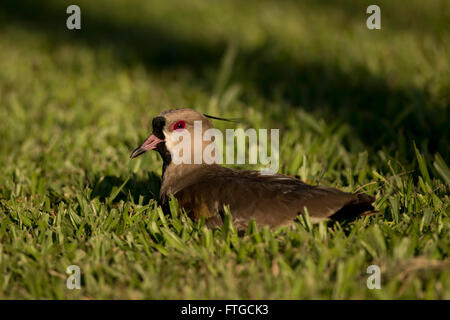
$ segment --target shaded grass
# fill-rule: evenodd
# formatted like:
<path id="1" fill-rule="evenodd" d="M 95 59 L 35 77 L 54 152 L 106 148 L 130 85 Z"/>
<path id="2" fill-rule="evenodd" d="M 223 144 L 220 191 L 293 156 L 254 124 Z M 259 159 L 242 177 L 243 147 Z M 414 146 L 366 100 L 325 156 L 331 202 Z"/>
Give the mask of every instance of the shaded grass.
<path id="1" fill-rule="evenodd" d="M 329 121 L 337 117 L 349 124 L 366 146 L 385 147 L 402 152 L 401 157 L 406 157 L 413 152 L 412 147 L 398 150 L 398 145 L 404 145 L 403 140 L 419 140 L 419 145 L 432 152 L 439 152 L 445 156 L 450 155 L 448 140 L 450 132 L 447 124 L 450 82 L 448 72 L 449 40 L 447 26 L 450 21 L 446 1 L 435 1 L 425 10 L 420 10 L 424 5 L 419 1 L 409 9 L 402 9 L 400 2 L 383 1 L 383 32 L 373 32 L 365 28 L 365 1 L 354 5 L 344 2 L 340 8 L 328 1 L 318 3 L 307 1 L 296 6 L 290 1 L 282 2 L 281 8 L 269 2 L 255 8 L 255 2 L 244 5 L 235 3 L 218 4 L 209 11 L 202 7 L 202 1 L 192 6 L 182 5 L 181 10 L 173 10 L 175 5 L 135 4 L 113 1 L 105 11 L 98 5 L 80 2 L 83 7 L 83 30 L 69 33 L 65 28 L 65 9 L 67 4 L 63 1 L 49 1 L 41 3 L 22 1 L 20 5 L 13 1 L 5 1 L 3 6 L 5 22 L 19 23 L 48 35 L 49 46 L 79 42 L 94 48 L 108 48 L 126 65 L 141 63 L 150 70 L 160 72 L 183 69 L 209 90 L 214 90 L 215 74 L 224 51 L 230 44 L 238 49 L 229 81 L 241 86 L 241 99 L 247 104 L 254 104 L 255 95 L 276 103 L 284 103 L 285 108 L 303 108 Z M 405 32 L 407 23 L 411 18 L 417 21 L 411 29 L 414 33 Z M 214 24 L 214 16 L 224 14 L 220 25 Z M 434 18 L 434 24 L 427 23 L 431 14 Z M 235 15 L 236 6 L 243 12 Z M 427 32 L 423 34 L 417 31 L 419 27 Z M 354 18 L 356 9 L 361 13 Z M 212 27 L 208 33 L 205 26 Z"/>
<path id="2" fill-rule="evenodd" d="M 400 10 L 397 1 L 383 2 L 383 32 L 366 31 L 364 13 L 356 15 L 361 5 L 347 0 L 339 6 L 330 2 L 220 2 L 210 5 L 204 2 L 133 2 L 109 1 L 107 5 L 82 1 L 82 32 L 70 32 L 65 29 L 65 1 L 29 2 L 2 2 L 0 6 L 0 118 L 5 120 L 0 128 L 0 297 L 7 298 L 370 298 L 449 298 L 449 213 L 448 124 L 450 43 L 446 26 L 445 1 L 434 1 L 425 9 L 418 0 Z M 303 217 L 293 226 L 272 231 L 251 226 L 245 236 L 239 237 L 230 224 L 217 231 L 207 230 L 202 222 L 192 222 L 172 204 L 172 214 L 165 217 L 156 203 L 161 162 L 155 153 L 130 162 L 127 155 L 148 133 L 152 117 L 167 107 L 191 107 L 214 115 L 245 118 L 241 127 L 280 128 L 281 173 L 297 175 L 305 181 L 336 186 L 347 191 L 363 191 L 376 196 L 379 215 L 341 224 L 312 225 Z M 84 281 L 80 291 L 66 290 L 66 267 L 73 264 L 80 265 Z M 382 290 L 368 290 L 366 268 L 375 263 L 382 269 Z M 406 29 L 411 18 L 418 22 Z M 415 19 L 421 11 L 425 20 Z"/>

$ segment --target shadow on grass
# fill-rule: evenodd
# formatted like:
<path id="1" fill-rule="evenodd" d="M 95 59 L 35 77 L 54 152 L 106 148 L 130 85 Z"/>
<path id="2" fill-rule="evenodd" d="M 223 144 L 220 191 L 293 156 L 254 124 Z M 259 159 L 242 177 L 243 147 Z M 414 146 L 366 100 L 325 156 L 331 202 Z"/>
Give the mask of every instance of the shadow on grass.
<path id="1" fill-rule="evenodd" d="M 98 176 L 95 177 L 92 183 L 93 190 L 91 194 L 91 199 L 98 198 L 103 202 L 113 197 L 112 203 L 116 203 L 122 200 L 126 202 L 130 196 L 135 203 L 147 204 L 152 199 L 159 200 L 160 181 L 160 177 L 153 172 L 149 172 L 147 179 L 138 178 L 136 175 L 132 175 L 116 196 L 113 195 L 115 191 L 119 189 L 125 183 L 126 179 L 116 176 L 109 175 L 104 177 Z"/>
<path id="2" fill-rule="evenodd" d="M 191 73 L 205 65 L 216 62 L 222 55 L 225 46 L 209 46 L 204 43 L 197 43 L 173 34 L 146 20 L 144 25 L 138 22 L 131 24 L 127 22 L 119 24 L 110 17 L 100 16 L 86 10 L 82 11 L 82 29 L 74 31 L 66 29 L 66 20 L 68 16 L 66 9 L 68 5 L 73 4 L 69 1 L 40 1 L 24 0 L 19 2 L 12 0 L 0 1 L 0 24 L 17 23 L 34 31 L 44 32 L 48 36 L 52 44 L 57 45 L 75 42 L 82 42 L 93 48 L 107 47 L 113 49 L 116 56 L 123 64 L 143 63 L 147 67 L 154 70 L 163 69 L 169 66 L 188 66 Z"/>
<path id="3" fill-rule="evenodd" d="M 424 153 L 440 152 L 446 159 L 450 154 L 448 116 L 448 97 L 434 102 L 425 89 L 416 87 L 395 88 L 390 86 L 387 79 L 375 76 L 364 66 L 354 67 L 351 71 L 343 70 L 341 66 L 319 61 L 297 62 L 288 51 L 276 50 L 276 39 L 270 39 L 259 48 L 239 52 L 231 80 L 241 83 L 245 88 L 243 99 L 249 102 L 254 94 L 269 100 L 280 101 L 293 108 L 299 106 L 322 117 L 328 121 L 339 121 L 347 123 L 353 129 L 350 138 L 360 140 L 368 150 L 376 150 L 383 147 L 398 152 L 399 156 L 409 159 L 414 158 L 411 140 L 415 140 Z M 228 43 L 212 42 L 191 39 L 174 34 L 146 19 L 145 24 L 117 22 L 106 16 L 98 16 L 94 13 L 83 11 L 83 29 L 76 32 L 70 32 L 65 27 L 65 12 L 68 2 L 34 1 L 23 0 L 19 2 L 7 0 L 0 3 L 1 24 L 17 23 L 46 34 L 53 44 L 59 45 L 79 41 L 88 45 L 94 49 L 104 46 L 111 47 L 118 60 L 125 64 L 143 63 L 150 71 L 162 71 L 179 67 L 188 71 L 198 81 L 210 87 L 214 79 L 208 78 L 207 71 L 218 67 Z"/>

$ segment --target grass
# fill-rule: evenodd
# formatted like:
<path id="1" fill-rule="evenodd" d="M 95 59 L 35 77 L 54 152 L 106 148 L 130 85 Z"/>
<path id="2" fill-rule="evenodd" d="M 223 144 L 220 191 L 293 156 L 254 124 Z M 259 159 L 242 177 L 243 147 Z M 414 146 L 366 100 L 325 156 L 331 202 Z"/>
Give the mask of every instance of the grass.
<path id="1" fill-rule="evenodd" d="M 67 1 L 7 1 L 0 3 L 0 169 L 0 298 L 92 299 L 121 298 L 236 299 L 450 299 L 449 113 L 450 97 L 450 6 L 448 1 L 410 1 L 406 7 L 401 1 L 378 1 L 382 11 L 382 31 L 368 31 L 365 25 L 367 1 L 230 1 L 224 2 L 196 1 L 77 1 L 82 11 L 82 30 L 76 32 L 65 29 Z M 346 191 L 361 191 L 377 196 L 378 215 L 343 223 L 313 225 L 303 217 L 291 227 L 270 230 L 252 225 L 245 236 L 239 237 L 229 222 L 222 230 L 209 231 L 202 222 L 192 222 L 172 202 L 172 213 L 165 217 L 156 202 L 160 184 L 161 160 L 155 152 L 129 162 L 128 155 L 149 132 L 152 117 L 169 107 L 189 107 L 218 116 L 245 118 L 239 127 L 280 128 L 280 173 L 295 174 L 308 182 L 335 186 Z M 67 266 L 79 265 L 82 273 L 82 290 L 66 289 Z M 366 268 L 373 263 L 381 267 L 381 290 L 368 290 Z M 216 123 L 223 131 L 227 124 Z"/>

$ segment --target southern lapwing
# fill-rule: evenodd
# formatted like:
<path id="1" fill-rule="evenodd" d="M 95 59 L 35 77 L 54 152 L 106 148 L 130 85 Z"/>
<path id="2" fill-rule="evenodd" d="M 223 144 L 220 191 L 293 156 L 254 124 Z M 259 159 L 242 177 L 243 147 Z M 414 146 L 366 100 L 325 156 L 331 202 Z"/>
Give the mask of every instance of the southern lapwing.
<path id="1" fill-rule="evenodd" d="M 202 139 L 201 146 L 205 148 L 202 136 L 194 137 L 194 121 L 201 121 L 203 132 L 208 129 L 213 128 L 209 118 L 227 120 L 221 118 L 211 117 L 191 109 L 175 109 L 162 112 L 152 120 L 153 133 L 137 148 L 132 152 L 130 158 L 134 158 L 150 150 L 157 150 L 163 159 L 162 180 L 160 193 L 161 203 L 167 205 L 171 194 L 178 200 L 180 207 L 184 208 L 192 219 L 198 219 L 203 216 L 208 226 L 213 227 L 222 225 L 225 207 L 228 206 L 235 226 L 239 230 L 246 229 L 250 220 L 255 220 L 258 226 L 266 226 L 273 227 L 288 224 L 296 220 L 297 216 L 308 212 L 312 222 L 317 222 L 323 220 L 337 220 L 351 218 L 372 213 L 374 209 L 372 205 L 374 197 L 364 194 L 357 194 L 347 193 L 331 187 L 310 185 L 295 178 L 279 174 L 268 175 L 262 174 L 258 171 L 242 170 L 237 170 L 216 164 L 198 163 L 175 163 L 172 158 L 174 145 L 171 138 L 174 132 L 184 131 L 196 139 Z"/>

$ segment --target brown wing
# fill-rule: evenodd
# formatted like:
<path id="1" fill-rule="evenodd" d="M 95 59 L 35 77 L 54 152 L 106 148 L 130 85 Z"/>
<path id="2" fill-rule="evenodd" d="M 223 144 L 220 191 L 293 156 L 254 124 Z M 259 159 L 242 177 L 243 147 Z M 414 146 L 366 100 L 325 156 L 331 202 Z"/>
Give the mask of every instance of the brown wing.
<path id="1" fill-rule="evenodd" d="M 300 214 L 304 214 L 306 207 L 313 222 L 329 218 L 345 218 L 357 216 L 373 209 L 371 205 L 374 199 L 368 195 L 346 193 L 334 188 L 309 185 L 297 179 L 282 175 L 261 175 L 256 171 L 238 171 L 227 168 L 220 167 L 213 170 L 206 170 L 189 184 L 178 190 L 173 191 L 181 206 L 187 210 L 194 219 L 203 216 L 213 224 L 220 224 L 221 220 L 220 216 L 224 206 L 229 206 L 235 224 L 238 229 L 246 228 L 250 220 L 255 220 L 258 225 L 276 226 L 291 223 Z"/>

